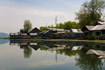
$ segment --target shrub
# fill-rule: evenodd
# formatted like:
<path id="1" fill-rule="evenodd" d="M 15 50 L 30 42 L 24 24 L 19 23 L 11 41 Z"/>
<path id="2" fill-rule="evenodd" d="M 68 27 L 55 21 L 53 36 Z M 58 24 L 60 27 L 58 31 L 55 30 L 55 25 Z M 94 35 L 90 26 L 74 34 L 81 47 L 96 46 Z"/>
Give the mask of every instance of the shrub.
<path id="1" fill-rule="evenodd" d="M 88 37 L 88 40 L 96 40 L 95 36 L 91 35 Z"/>

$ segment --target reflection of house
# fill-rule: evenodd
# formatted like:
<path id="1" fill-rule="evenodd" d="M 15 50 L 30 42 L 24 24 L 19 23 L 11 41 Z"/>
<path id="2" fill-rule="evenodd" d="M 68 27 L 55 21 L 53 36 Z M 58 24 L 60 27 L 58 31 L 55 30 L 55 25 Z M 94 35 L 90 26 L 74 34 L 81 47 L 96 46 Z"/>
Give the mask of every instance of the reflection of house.
<path id="1" fill-rule="evenodd" d="M 105 51 L 98 50 L 94 50 L 90 49 L 86 54 L 95 54 L 99 56 L 99 58 L 105 58 Z"/>
<path id="2" fill-rule="evenodd" d="M 84 46 L 73 46 L 72 50 L 81 50 L 83 47 Z"/>
<path id="3" fill-rule="evenodd" d="M 39 48 L 38 43 L 31 43 L 28 45 L 34 49 L 34 50 L 38 50 L 40 47 Z"/>

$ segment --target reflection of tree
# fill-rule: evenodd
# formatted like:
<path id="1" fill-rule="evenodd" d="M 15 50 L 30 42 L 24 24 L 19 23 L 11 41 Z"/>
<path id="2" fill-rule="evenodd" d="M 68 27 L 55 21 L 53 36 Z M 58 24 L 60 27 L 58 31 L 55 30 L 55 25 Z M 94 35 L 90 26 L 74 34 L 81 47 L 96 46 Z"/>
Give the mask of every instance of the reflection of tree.
<path id="1" fill-rule="evenodd" d="M 21 46 L 24 50 L 24 57 L 26 58 L 30 58 L 30 57 L 32 54 L 32 49 L 27 45 L 23 46 Z"/>
<path id="2" fill-rule="evenodd" d="M 60 50 L 55 51 L 59 54 L 63 54 L 69 56 L 73 56 L 81 52 L 79 51 L 81 50 L 73 50 L 75 51 L 71 50 L 63 49 L 61 50 Z"/>
<path id="3" fill-rule="evenodd" d="M 76 58 L 77 63 L 75 64 L 81 68 L 81 70 L 102 70 L 102 64 L 103 66 L 101 59 L 98 59 L 96 55 L 87 55 L 82 52 L 82 54 L 81 52 L 78 56 L 80 57 Z"/>
<path id="4" fill-rule="evenodd" d="M 40 50 L 47 50 L 47 48 L 42 46 L 41 48 L 40 46 Z"/>

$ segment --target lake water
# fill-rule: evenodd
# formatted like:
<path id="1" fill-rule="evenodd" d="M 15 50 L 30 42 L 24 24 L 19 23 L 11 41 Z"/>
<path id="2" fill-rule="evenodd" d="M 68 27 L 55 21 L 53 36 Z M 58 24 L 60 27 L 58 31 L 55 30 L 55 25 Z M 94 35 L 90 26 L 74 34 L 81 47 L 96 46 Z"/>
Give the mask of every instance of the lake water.
<path id="1" fill-rule="evenodd" d="M 103 43 L 93 43 L 81 42 L 65 41 L 67 42 L 59 41 L 52 41 L 54 42 L 48 41 L 32 41 L 24 40 L 26 41 L 16 40 L 10 40 L 12 41 L 6 40 L 0 40 L 0 70 L 105 70 L 105 56 L 104 58 L 105 44 Z"/>

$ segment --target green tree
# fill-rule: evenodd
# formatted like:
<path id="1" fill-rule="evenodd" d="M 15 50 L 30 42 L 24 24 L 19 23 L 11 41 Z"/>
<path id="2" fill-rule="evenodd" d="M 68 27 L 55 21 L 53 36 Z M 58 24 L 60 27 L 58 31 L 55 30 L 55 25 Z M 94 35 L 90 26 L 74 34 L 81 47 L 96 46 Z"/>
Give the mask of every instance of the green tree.
<path id="1" fill-rule="evenodd" d="M 40 27 L 40 31 L 43 32 L 41 31 L 46 31 L 47 27 Z"/>
<path id="2" fill-rule="evenodd" d="M 68 22 L 64 22 L 64 24 L 60 23 L 58 28 L 65 28 L 63 29 L 68 28 L 79 28 L 79 27 L 78 23 L 70 21 L 66 21 Z"/>
<path id="3" fill-rule="evenodd" d="M 65 24 L 61 23 L 57 25 L 60 26 L 58 28 L 64 29 L 64 25 Z"/>
<path id="4" fill-rule="evenodd" d="M 48 28 L 55 28 L 61 29 L 72 28 L 80 28 L 80 27 L 79 23 L 74 22 L 70 21 L 66 21 L 68 22 L 60 23 L 59 22 L 56 26 L 50 25 L 52 26 L 48 26 Z M 40 31 L 45 31 L 47 28 L 45 27 L 40 27 Z"/>
<path id="5" fill-rule="evenodd" d="M 51 25 L 52 26 L 48 26 L 48 28 L 57 28 L 55 26 Z"/>
<path id="6" fill-rule="evenodd" d="M 24 23 L 24 29 L 27 33 L 28 32 L 32 29 L 32 25 L 30 21 L 31 20 L 25 20 Z"/>
<path id="7" fill-rule="evenodd" d="M 95 22 L 101 20 L 102 12 L 105 7 L 105 1 L 103 0 L 90 0 L 92 1 L 88 2 L 83 3 L 83 4 L 79 12 L 76 13 L 77 17 L 75 18 L 78 19 L 81 26 L 82 27 L 85 25 L 94 25 Z"/>

